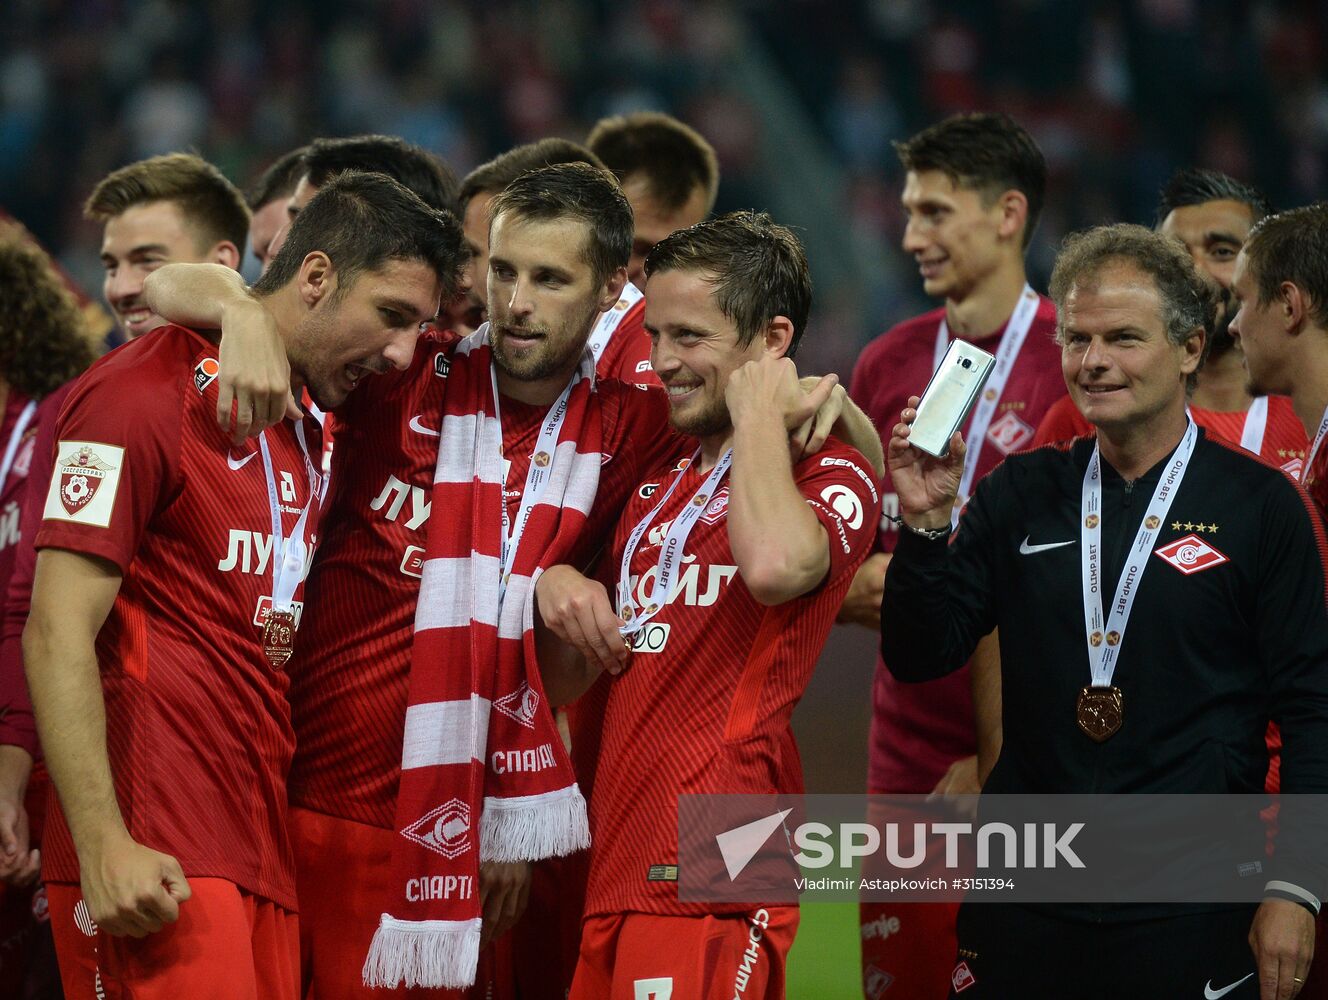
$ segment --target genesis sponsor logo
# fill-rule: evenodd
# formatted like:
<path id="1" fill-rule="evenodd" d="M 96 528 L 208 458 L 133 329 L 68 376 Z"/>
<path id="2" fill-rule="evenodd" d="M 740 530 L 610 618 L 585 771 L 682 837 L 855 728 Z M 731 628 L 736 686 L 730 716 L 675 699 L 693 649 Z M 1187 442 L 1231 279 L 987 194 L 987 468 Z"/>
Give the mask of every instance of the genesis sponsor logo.
<path id="1" fill-rule="evenodd" d="M 833 485 L 825 488 L 821 493 L 821 499 L 825 501 L 840 519 L 845 521 L 849 530 L 856 530 L 862 526 L 864 513 L 861 502 L 856 494 L 846 486 L 840 485 Z"/>

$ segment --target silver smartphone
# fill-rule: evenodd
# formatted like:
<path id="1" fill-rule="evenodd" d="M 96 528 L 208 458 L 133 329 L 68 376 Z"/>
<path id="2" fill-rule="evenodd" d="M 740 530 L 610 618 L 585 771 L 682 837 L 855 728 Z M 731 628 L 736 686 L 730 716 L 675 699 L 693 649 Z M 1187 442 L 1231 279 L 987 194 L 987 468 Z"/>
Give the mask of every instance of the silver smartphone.
<path id="1" fill-rule="evenodd" d="M 940 364 L 923 393 L 909 437 L 910 443 L 929 454 L 942 458 L 947 452 L 950 438 L 963 423 L 974 405 L 995 363 L 993 355 L 964 341 L 957 339 L 951 342 Z"/>

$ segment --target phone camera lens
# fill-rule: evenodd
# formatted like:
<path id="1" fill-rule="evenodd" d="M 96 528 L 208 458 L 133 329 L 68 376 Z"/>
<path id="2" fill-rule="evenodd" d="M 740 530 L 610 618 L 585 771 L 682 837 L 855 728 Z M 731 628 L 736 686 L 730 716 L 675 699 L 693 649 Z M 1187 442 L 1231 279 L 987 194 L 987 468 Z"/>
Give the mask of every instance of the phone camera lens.
<path id="1" fill-rule="evenodd" d="M 972 365 L 972 361 L 968 358 L 964 358 L 961 362 L 962 366 L 966 369 L 971 369 Z"/>

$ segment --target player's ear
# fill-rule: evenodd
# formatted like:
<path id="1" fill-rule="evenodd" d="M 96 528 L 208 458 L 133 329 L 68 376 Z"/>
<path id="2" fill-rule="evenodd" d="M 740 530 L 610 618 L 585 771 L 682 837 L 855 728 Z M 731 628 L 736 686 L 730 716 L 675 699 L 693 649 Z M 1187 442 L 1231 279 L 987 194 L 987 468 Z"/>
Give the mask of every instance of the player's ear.
<path id="1" fill-rule="evenodd" d="M 335 268 L 327 255 L 321 251 L 312 251 L 304 258 L 297 276 L 297 283 L 301 298 L 305 304 L 311 307 L 330 297 L 337 287 L 337 278 Z"/>
<path id="2" fill-rule="evenodd" d="M 998 233 L 1003 239 L 1022 241 L 1022 234 L 1028 218 L 1028 202 L 1026 196 L 1020 191 L 1011 189 L 1004 192 L 997 201 L 1000 208 L 1000 220 L 998 224 Z"/>
<path id="3" fill-rule="evenodd" d="M 1308 314 L 1308 304 L 1301 288 L 1294 283 L 1288 281 L 1282 283 L 1278 289 L 1277 302 L 1285 328 L 1288 332 L 1294 335 L 1301 329 Z"/>
<path id="4" fill-rule="evenodd" d="M 777 315 L 767 325 L 764 336 L 764 346 L 765 352 L 777 358 L 787 357 L 793 343 L 794 328 L 792 322 L 785 316 Z"/>
<path id="5" fill-rule="evenodd" d="M 621 267 L 610 273 L 601 290 L 599 306 L 599 311 L 603 312 L 613 307 L 619 300 L 627 281 L 627 267 Z"/>
<path id="6" fill-rule="evenodd" d="M 242 253 L 232 241 L 223 240 L 214 245 L 207 255 L 209 261 L 220 264 L 230 268 L 238 270 L 242 259 Z"/>

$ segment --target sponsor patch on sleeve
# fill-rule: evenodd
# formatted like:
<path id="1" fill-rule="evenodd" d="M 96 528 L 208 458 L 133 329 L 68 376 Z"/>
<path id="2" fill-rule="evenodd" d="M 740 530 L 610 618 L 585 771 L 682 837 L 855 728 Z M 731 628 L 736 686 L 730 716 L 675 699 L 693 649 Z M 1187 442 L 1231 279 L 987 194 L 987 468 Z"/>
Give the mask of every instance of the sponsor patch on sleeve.
<path id="1" fill-rule="evenodd" d="M 57 460 L 43 514 L 44 519 L 103 527 L 110 526 L 125 456 L 125 448 L 94 442 L 61 440 L 57 449 Z"/>

